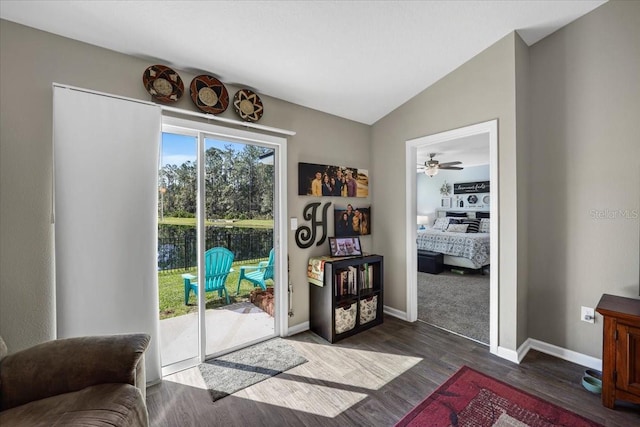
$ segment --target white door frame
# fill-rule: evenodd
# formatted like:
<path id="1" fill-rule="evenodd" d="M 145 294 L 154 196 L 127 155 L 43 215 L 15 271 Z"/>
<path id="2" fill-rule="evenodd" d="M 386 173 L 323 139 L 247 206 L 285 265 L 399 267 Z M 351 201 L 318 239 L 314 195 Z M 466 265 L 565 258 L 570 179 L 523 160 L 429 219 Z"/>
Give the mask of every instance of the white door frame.
<path id="1" fill-rule="evenodd" d="M 286 234 L 287 214 L 287 138 L 280 137 L 215 125 L 198 121 L 166 116 L 163 119 L 163 128 L 172 129 L 180 133 L 187 133 L 195 131 L 210 135 L 233 140 L 249 144 L 255 144 L 272 148 L 274 152 L 274 245 L 275 252 L 274 285 L 274 295 L 276 303 L 274 331 L 274 336 L 288 336 L 288 291 L 287 238 Z M 199 350 L 199 361 L 204 361 L 207 355 L 206 350 L 205 330 L 201 327 Z M 205 303 L 204 297 L 199 299 L 200 325 L 204 325 Z M 200 160 L 203 156 L 204 149 L 203 144 L 199 144 L 202 150 L 198 152 L 198 165 L 202 166 L 200 173 L 204 173 L 204 162 Z M 198 242 L 199 247 L 198 256 L 199 265 L 204 262 L 202 258 L 204 253 L 204 242 Z M 204 227 L 204 216 L 198 203 L 198 223 L 199 227 Z M 204 285 L 204 269 L 198 269 L 198 282 Z M 204 195 L 204 188 L 199 190 L 198 199 L 203 201 Z M 204 292 L 198 294 L 204 296 Z"/>
<path id="2" fill-rule="evenodd" d="M 417 161 L 417 149 L 431 145 L 473 135 L 489 133 L 490 159 L 490 178 L 491 182 L 490 191 L 490 262 L 491 266 L 490 285 L 490 337 L 489 342 L 490 352 L 494 354 L 498 353 L 499 311 L 499 226 L 498 215 L 499 211 L 498 136 L 498 120 L 494 119 L 489 121 L 426 136 L 420 137 L 406 141 L 406 188 L 407 192 L 406 205 L 406 252 L 407 256 L 406 271 L 407 290 L 406 294 L 407 320 L 413 322 L 417 320 L 418 311 L 417 290 L 417 223 L 416 219 L 417 211 L 416 193 L 417 187 L 416 167 Z"/>

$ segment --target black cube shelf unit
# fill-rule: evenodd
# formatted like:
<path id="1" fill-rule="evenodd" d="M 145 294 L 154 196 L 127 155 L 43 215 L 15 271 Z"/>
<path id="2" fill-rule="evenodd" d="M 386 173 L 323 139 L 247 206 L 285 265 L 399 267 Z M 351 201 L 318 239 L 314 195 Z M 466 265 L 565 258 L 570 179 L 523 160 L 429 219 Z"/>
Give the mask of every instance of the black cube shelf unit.
<path id="1" fill-rule="evenodd" d="M 324 271 L 323 287 L 310 283 L 310 330 L 332 343 L 366 330 L 383 322 L 383 257 L 379 255 L 368 255 L 363 257 L 325 260 Z"/>

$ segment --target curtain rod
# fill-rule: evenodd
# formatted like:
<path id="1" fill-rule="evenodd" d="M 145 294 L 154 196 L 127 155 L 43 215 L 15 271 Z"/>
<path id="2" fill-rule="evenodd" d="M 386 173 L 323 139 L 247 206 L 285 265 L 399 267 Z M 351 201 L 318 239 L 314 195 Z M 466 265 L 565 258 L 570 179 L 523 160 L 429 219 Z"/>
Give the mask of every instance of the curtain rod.
<path id="1" fill-rule="evenodd" d="M 220 117 L 210 114 L 201 113 L 162 105 L 147 101 L 122 96 L 103 92 L 56 83 L 55 82 L 51 85 L 55 87 L 79 91 L 133 102 L 159 107 L 161 110 L 178 114 L 203 118 L 227 124 L 270 132 L 280 134 L 292 136 L 297 133 L 294 131 L 261 125 L 250 122 L 246 122 Z"/>

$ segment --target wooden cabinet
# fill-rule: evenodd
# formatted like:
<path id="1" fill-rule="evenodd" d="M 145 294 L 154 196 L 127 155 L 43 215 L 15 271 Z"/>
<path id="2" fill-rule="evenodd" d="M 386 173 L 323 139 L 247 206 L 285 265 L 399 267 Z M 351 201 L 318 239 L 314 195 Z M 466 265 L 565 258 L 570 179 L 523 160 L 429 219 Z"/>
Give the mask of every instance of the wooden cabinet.
<path id="1" fill-rule="evenodd" d="M 614 408 L 616 400 L 622 400 L 640 404 L 640 300 L 604 294 L 595 310 L 604 317 L 603 340 L 603 369 L 602 402 L 605 407 Z"/>
<path id="2" fill-rule="evenodd" d="M 310 330 L 332 343 L 360 332 L 383 322 L 383 257 L 378 255 L 369 255 L 363 257 L 339 259 L 335 258 L 318 258 L 319 262 L 323 262 L 323 279 L 317 284 L 310 283 Z"/>

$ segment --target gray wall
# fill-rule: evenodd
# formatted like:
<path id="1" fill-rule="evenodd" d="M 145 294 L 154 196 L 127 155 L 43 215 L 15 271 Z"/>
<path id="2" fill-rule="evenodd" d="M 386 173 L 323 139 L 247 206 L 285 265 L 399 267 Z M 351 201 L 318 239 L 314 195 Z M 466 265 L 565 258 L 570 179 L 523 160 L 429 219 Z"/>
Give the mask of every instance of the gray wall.
<path id="1" fill-rule="evenodd" d="M 500 208 L 499 347 L 514 350 L 529 337 L 595 357 L 601 357 L 601 319 L 594 325 L 579 321 L 581 306 L 595 307 L 603 292 L 638 298 L 640 227 L 640 56 L 640 2 L 609 2 L 528 48 L 515 33 L 504 38 L 372 126 L 372 145 L 377 229 L 384 231 L 374 236 L 374 250 L 385 254 L 386 304 L 406 311 L 405 245 L 403 232 L 397 232 L 397 210 L 405 206 L 406 196 L 396 189 L 404 187 L 404 141 L 498 117 L 499 123 Z"/>
<path id="2" fill-rule="evenodd" d="M 517 268 L 518 281 L 517 298 L 517 342 L 519 347 L 528 337 L 528 247 L 529 243 L 528 226 L 528 220 L 530 152 L 529 134 L 530 130 L 530 112 L 529 83 L 530 79 L 529 70 L 530 66 L 529 55 L 529 48 L 520 37 L 516 37 L 515 44 L 516 101 L 516 138 L 517 150 L 516 154 L 517 170 L 517 215 L 518 221 Z"/>
<path id="3" fill-rule="evenodd" d="M 52 81 L 144 100 L 151 100 L 142 83 L 142 72 L 152 63 L 167 63 L 161 60 L 143 60 L 38 31 L 6 21 L 0 22 L 0 170 L 0 331 L 12 352 L 55 337 L 55 303 L 51 211 L 52 163 Z M 303 207 L 313 198 L 297 196 L 297 162 L 334 164 L 338 161 L 353 167 L 370 169 L 369 149 L 370 127 L 276 99 L 261 95 L 266 110 L 260 124 L 293 130 L 298 133 L 288 141 L 288 217 L 301 217 Z M 296 247 L 292 232 L 288 230 L 291 279 L 294 289 L 294 316 L 288 321 L 291 326 L 308 321 L 308 287 L 306 278 L 308 256 L 327 253 L 326 246 L 301 250 Z M 175 107 L 196 111 L 189 97 L 187 92 Z M 178 70 L 187 87 L 195 73 Z M 371 236 L 363 239 L 364 250 L 371 251 Z M 237 119 L 230 107 L 222 116 Z M 232 95 L 239 88 L 227 85 Z M 368 199 L 357 199 L 357 203 L 369 203 Z"/>
<path id="4" fill-rule="evenodd" d="M 601 324 L 592 325 L 579 321 L 580 305 L 594 307 L 603 293 L 637 297 L 640 226 L 640 119 L 640 2 L 609 2 L 529 48 L 513 32 L 372 126 L 368 127 L 262 95 L 266 108 L 262 124 L 298 131 L 289 141 L 288 216 L 301 218 L 302 209 L 312 198 L 297 196 L 297 162 L 334 163 L 337 157 L 354 166 L 369 169 L 371 197 L 356 203 L 372 203 L 373 235 L 363 239 L 365 249 L 385 255 L 385 305 L 406 311 L 405 197 L 405 140 L 498 118 L 499 124 L 500 204 L 500 317 L 499 346 L 514 350 L 530 337 L 596 357 L 601 357 Z M 0 20 L 0 274 L 0 332 L 14 351 L 55 335 L 51 211 L 51 81 L 149 100 L 141 84 L 141 73 L 151 63 Z M 298 249 L 289 230 L 290 261 L 295 313 L 290 326 L 308 320 L 308 288 L 305 275 L 308 256 L 327 252 L 324 248 Z M 176 107 L 195 110 L 186 96 Z M 186 83 L 194 75 L 181 71 Z M 235 118 L 229 110 L 223 116 Z"/>
<path id="5" fill-rule="evenodd" d="M 499 346 L 515 351 L 517 344 L 516 330 L 517 260 L 514 256 L 518 248 L 517 205 L 515 94 L 515 45 L 517 37 L 515 33 L 511 33 L 373 125 L 372 146 L 373 205 L 376 210 L 374 220 L 374 250 L 385 256 L 385 304 L 401 311 L 406 311 L 406 280 L 405 221 L 404 212 L 407 197 L 414 197 L 401 190 L 405 187 L 405 141 L 415 138 L 498 118 L 499 157 L 500 249 L 499 284 L 500 315 Z"/>
<path id="6" fill-rule="evenodd" d="M 607 3 L 539 42 L 530 48 L 531 76 L 531 125 L 529 224 L 529 297 L 528 332 L 530 337 L 596 357 L 601 357 L 601 317 L 594 326 L 579 320 L 581 306 L 595 307 L 603 293 L 638 297 L 640 178 L 640 2 L 614 2 Z"/>

